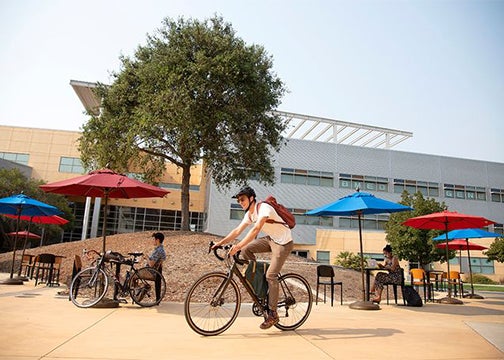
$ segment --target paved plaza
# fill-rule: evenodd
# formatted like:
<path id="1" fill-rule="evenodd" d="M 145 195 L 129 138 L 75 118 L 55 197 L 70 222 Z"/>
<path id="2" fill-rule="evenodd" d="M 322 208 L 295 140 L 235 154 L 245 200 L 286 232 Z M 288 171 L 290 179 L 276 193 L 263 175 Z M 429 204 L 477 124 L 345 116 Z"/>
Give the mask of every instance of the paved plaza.
<path id="1" fill-rule="evenodd" d="M 0 330 L 0 359 L 77 359 L 82 360 L 111 359 L 280 359 L 375 359 L 385 357 L 389 359 L 504 359 L 504 294 L 486 292 L 483 299 L 464 299 L 464 305 L 452 305 L 429 303 L 420 308 L 382 304 L 379 311 L 352 310 L 347 303 L 342 306 L 337 302 L 331 308 L 330 303 L 314 305 L 309 320 L 297 331 L 283 332 L 275 328 L 264 331 L 259 329 L 261 319 L 253 315 L 249 304 L 243 305 L 240 315 L 230 329 L 218 336 L 203 337 L 193 332 L 185 322 L 182 303 L 163 303 L 153 308 L 143 308 L 128 303 L 117 308 L 101 308 L 79 309 L 65 297 L 57 294 L 66 288 L 36 286 L 32 280 L 21 285 L 0 285 L 0 316 L 2 323 Z"/>

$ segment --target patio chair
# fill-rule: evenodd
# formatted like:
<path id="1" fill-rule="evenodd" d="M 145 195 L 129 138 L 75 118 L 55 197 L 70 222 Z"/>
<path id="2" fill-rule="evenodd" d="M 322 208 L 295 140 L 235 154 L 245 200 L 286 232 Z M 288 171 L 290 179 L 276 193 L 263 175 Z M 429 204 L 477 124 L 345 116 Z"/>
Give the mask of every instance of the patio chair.
<path id="1" fill-rule="evenodd" d="M 324 303 L 326 303 L 326 287 L 329 286 L 331 290 L 331 306 L 333 306 L 334 294 L 334 287 L 338 285 L 340 286 L 340 304 L 343 305 L 343 286 L 341 281 L 335 281 L 335 276 L 334 267 L 327 265 L 318 265 L 317 268 L 317 284 L 316 295 L 315 300 L 316 298 L 316 304 L 318 304 L 318 300 L 319 286 L 323 286 L 324 290 Z"/>

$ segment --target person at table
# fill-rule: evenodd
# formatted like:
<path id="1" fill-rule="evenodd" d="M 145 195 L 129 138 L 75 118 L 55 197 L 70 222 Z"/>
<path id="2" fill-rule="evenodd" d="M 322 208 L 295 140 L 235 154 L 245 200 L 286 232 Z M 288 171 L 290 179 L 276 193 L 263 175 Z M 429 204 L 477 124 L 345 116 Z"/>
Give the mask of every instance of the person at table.
<path id="1" fill-rule="evenodd" d="M 402 281 L 401 270 L 398 258 L 393 254 L 391 245 L 386 245 L 383 249 L 383 255 L 385 256 L 385 260 L 383 264 L 377 264 L 380 269 L 386 270 L 389 272 L 380 272 L 376 274 L 374 283 L 371 288 L 371 292 L 376 294 L 375 295 L 371 302 L 380 303 L 381 299 L 382 292 L 385 284 L 395 284 L 400 285 Z"/>

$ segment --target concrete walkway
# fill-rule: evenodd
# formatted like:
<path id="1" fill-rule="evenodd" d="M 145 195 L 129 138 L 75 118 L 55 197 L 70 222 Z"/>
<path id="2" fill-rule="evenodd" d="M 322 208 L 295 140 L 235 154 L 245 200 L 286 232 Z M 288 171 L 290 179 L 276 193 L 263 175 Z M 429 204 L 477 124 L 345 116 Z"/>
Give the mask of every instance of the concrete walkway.
<path id="1" fill-rule="evenodd" d="M 57 294 L 65 288 L 35 287 L 32 281 L 21 285 L 0 285 L 0 359 L 77 359 L 81 360 L 112 359 L 272 359 L 375 359 L 384 357 L 391 359 L 504 359 L 504 293 L 484 293 L 485 299 L 464 299 L 464 305 L 428 304 L 420 308 L 381 304 L 380 311 L 351 310 L 347 304 L 331 306 L 327 304 L 314 305 L 309 320 L 297 331 L 283 332 L 275 328 L 264 331 L 259 329 L 260 319 L 252 314 L 250 305 L 243 305 L 241 313 L 231 328 L 222 334 L 214 337 L 203 337 L 193 332 L 186 323 L 183 313 L 183 303 L 164 303 L 151 309 L 129 304 L 112 309 L 79 309 L 66 298 Z"/>

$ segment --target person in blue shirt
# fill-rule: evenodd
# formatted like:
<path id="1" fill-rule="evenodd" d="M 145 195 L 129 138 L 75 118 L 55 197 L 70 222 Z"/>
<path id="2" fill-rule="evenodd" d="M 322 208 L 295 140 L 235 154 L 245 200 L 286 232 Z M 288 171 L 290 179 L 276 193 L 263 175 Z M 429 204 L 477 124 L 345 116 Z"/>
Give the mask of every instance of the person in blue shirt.
<path id="1" fill-rule="evenodd" d="M 154 243 L 155 247 L 151 253 L 148 258 L 148 265 L 156 269 L 162 274 L 162 266 L 165 259 L 166 261 L 166 253 L 163 244 L 164 240 L 164 236 L 161 232 L 157 232 L 152 235 L 154 239 Z M 159 300 L 161 289 L 161 278 L 158 276 L 155 280 L 156 300 Z"/>

